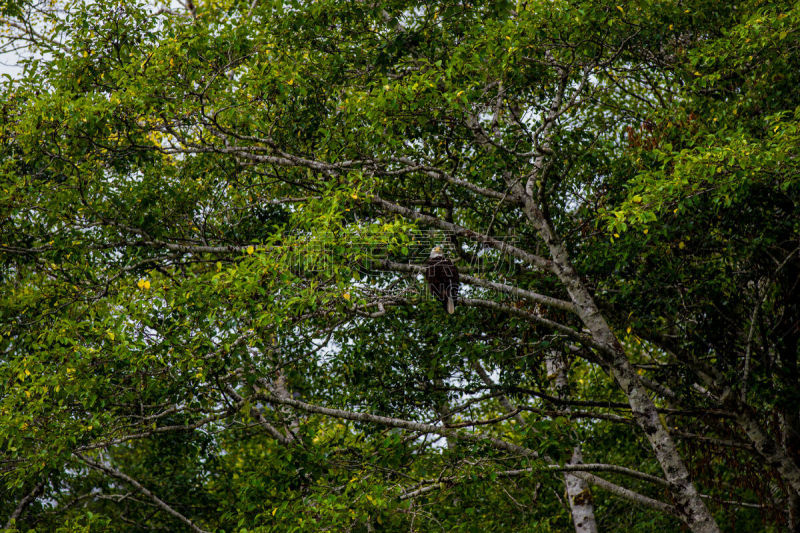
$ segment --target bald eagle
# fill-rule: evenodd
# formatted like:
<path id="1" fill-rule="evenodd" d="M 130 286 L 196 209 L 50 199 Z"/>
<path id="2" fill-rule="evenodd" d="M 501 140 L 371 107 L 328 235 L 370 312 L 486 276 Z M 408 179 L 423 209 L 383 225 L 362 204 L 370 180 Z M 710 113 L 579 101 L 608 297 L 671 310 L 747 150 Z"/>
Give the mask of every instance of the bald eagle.
<path id="1" fill-rule="evenodd" d="M 436 246 L 432 250 L 426 264 L 425 278 L 429 285 L 432 294 L 441 302 L 448 313 L 453 314 L 459 288 L 459 275 L 455 266 L 452 261 L 445 257 L 440 246 Z"/>

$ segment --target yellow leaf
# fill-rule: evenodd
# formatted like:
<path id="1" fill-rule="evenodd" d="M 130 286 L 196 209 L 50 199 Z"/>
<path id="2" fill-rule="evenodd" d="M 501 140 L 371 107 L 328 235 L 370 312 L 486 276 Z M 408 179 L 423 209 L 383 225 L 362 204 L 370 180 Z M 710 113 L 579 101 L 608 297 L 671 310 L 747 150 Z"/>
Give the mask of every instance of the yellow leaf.
<path id="1" fill-rule="evenodd" d="M 25 394 L 27 398 L 30 398 L 31 394 L 29 390 L 25 390 Z"/>
<path id="2" fill-rule="evenodd" d="M 222 267 L 222 263 L 219 261 L 217 261 L 216 264 L 216 268 L 217 272 L 221 271 Z"/>
<path id="3" fill-rule="evenodd" d="M 624 13 L 624 11 L 622 7 L 618 5 L 616 7 L 623 15 Z"/>
<path id="4" fill-rule="evenodd" d="M 671 23 L 669 26 L 669 30 L 673 30 L 673 26 Z"/>
<path id="5" fill-rule="evenodd" d="M 288 86 L 289 85 L 293 85 L 294 81 L 293 78 L 287 81 Z"/>
<path id="6" fill-rule="evenodd" d="M 146 290 L 150 288 L 151 286 L 150 282 L 149 280 L 145 280 L 143 284 L 144 289 Z"/>
<path id="7" fill-rule="evenodd" d="M 26 376 L 30 376 L 31 375 L 29 370 L 27 369 L 25 369 L 25 374 Z"/>
<path id="8" fill-rule="evenodd" d="M 343 295 L 343 298 L 348 301 L 350 301 L 351 297 L 350 293 L 349 292 L 345 292 Z"/>
<path id="9" fill-rule="evenodd" d="M 276 513 L 278 509 L 277 507 L 275 508 L 274 508 L 271 514 L 273 515 L 271 516 L 275 516 Z"/>
<path id="10" fill-rule="evenodd" d="M 113 332 L 112 331 L 108 331 L 107 334 L 108 338 L 113 341 L 115 338 L 115 336 Z"/>
<path id="11" fill-rule="evenodd" d="M 682 240 L 678 245 L 679 249 L 684 249 L 686 245 L 685 244 Z"/>
<path id="12" fill-rule="evenodd" d="M 248 255 L 252 255 L 254 252 L 254 247 L 252 246 L 248 246 L 247 250 L 246 250 Z"/>
<path id="13" fill-rule="evenodd" d="M 350 196 L 354 199 L 358 199 L 358 195 L 355 193 L 354 193 Z"/>
<path id="14" fill-rule="evenodd" d="M 144 287 L 144 281 L 143 279 L 139 279 L 137 283 L 138 288 L 141 289 Z"/>

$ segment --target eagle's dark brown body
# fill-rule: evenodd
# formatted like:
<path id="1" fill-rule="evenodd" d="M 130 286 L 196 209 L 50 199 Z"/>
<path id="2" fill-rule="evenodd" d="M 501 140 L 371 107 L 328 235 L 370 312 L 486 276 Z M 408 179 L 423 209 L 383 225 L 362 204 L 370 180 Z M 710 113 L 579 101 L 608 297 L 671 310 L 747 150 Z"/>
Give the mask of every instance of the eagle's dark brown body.
<path id="1" fill-rule="evenodd" d="M 425 273 L 425 278 L 430 288 L 431 292 L 443 305 L 446 311 L 451 314 L 453 313 L 459 290 L 459 274 L 454 264 L 447 258 L 442 255 L 432 255 L 427 261 Z"/>

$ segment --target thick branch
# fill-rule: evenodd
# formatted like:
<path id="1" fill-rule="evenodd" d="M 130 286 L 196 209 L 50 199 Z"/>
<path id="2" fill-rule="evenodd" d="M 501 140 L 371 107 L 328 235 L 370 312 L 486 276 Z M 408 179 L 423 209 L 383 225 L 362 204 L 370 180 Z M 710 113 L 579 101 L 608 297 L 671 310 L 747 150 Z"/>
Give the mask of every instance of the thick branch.
<path id="1" fill-rule="evenodd" d="M 430 433 L 472 442 L 485 442 L 496 448 L 526 457 L 539 458 L 539 454 L 535 451 L 512 443 L 477 433 L 466 433 L 440 426 L 371 414 L 324 407 L 306 403 L 292 398 L 268 393 L 258 393 L 254 396 L 266 401 L 292 407 L 306 412 L 320 414 L 337 418 L 357 421 L 374 423 L 389 427 L 399 428 L 417 432 Z"/>
<path id="2" fill-rule="evenodd" d="M 459 277 L 462 282 L 491 289 L 537 303 L 575 313 L 574 306 L 570 302 L 501 283 L 494 282 L 475 277 L 464 273 L 460 273 Z M 395 271 L 409 272 L 422 274 L 426 271 L 426 266 L 403 263 L 399 263 L 387 260 L 380 260 L 379 263 L 386 268 Z"/>
<path id="3" fill-rule="evenodd" d="M 376 174 L 383 175 L 387 175 L 404 174 L 414 172 L 419 172 L 431 178 L 442 180 L 447 182 L 464 188 L 483 196 L 499 200 L 513 204 L 518 202 L 515 199 L 504 193 L 494 190 L 478 186 L 466 180 L 457 178 L 446 172 L 435 167 L 421 165 L 407 158 L 403 157 L 395 160 L 409 166 L 393 171 L 386 171 L 376 172 Z"/>
<path id="4" fill-rule="evenodd" d="M 293 443 L 293 438 L 283 434 L 276 428 L 268 422 L 259 409 L 253 406 L 250 410 L 250 414 L 259 422 L 260 426 L 264 428 L 266 432 L 282 444 L 287 445 Z M 241 403 L 245 401 L 243 397 L 236 392 L 234 388 L 230 384 L 226 384 L 225 387 L 227 392 L 239 403 Z"/>
<path id="5" fill-rule="evenodd" d="M 546 327 L 556 330 L 588 347 L 603 350 L 604 347 L 595 342 L 590 336 L 580 333 L 567 326 L 542 317 L 530 312 L 524 310 L 509 306 L 490 300 L 467 298 L 460 298 L 459 303 L 465 305 L 478 306 L 509 313 Z"/>
<path id="6" fill-rule="evenodd" d="M 595 344 L 601 347 L 613 376 L 627 397 L 634 417 L 646 436 L 667 478 L 676 501 L 676 508 L 687 525 L 696 533 L 719 533 L 719 527 L 701 498 L 691 479 L 689 472 L 671 436 L 661 422 L 656 408 L 619 342 L 596 303 L 592 295 L 573 266 L 566 248 L 559 240 L 554 229 L 530 194 L 517 185 L 514 191 L 524 199 L 524 212 L 547 246 L 558 278 L 564 285 L 582 321 L 590 333 Z"/>
<path id="7" fill-rule="evenodd" d="M 410 219 L 416 220 L 425 224 L 449 231 L 456 235 L 468 238 L 485 244 L 519 259 L 530 265 L 548 272 L 552 271 L 553 265 L 551 261 L 491 237 L 456 224 L 445 221 L 433 216 L 427 215 L 381 198 L 374 195 L 371 200 L 374 204 L 378 205 L 387 211 L 398 214 Z"/>
<path id="8" fill-rule="evenodd" d="M 474 442 L 481 442 L 489 444 L 495 448 L 531 458 L 541 458 L 536 451 L 512 443 L 477 433 L 466 433 L 434 425 L 414 422 L 401 419 L 324 407 L 311 404 L 290 398 L 267 393 L 257 393 L 255 396 L 263 400 L 278 404 L 287 405 L 306 412 L 350 420 L 374 423 L 390 427 L 405 429 L 416 432 L 437 434 L 447 437 Z M 577 474 L 587 481 L 622 497 L 664 512 L 674 515 L 674 511 L 671 506 L 646 497 L 628 489 L 614 484 L 586 472 L 576 469 Z M 667 484 L 665 480 L 623 467 L 612 465 L 596 465 L 588 467 L 604 471 L 613 471 L 660 484 Z M 583 465 L 572 465 L 558 468 L 567 468 L 578 467 Z"/>

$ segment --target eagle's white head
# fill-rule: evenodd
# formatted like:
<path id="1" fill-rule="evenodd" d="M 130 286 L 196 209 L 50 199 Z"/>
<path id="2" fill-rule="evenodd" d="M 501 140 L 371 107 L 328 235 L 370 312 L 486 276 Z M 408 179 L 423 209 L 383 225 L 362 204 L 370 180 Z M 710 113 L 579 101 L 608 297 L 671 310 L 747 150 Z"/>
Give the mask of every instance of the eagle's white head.
<path id="1" fill-rule="evenodd" d="M 430 258 L 443 257 L 443 251 L 441 246 L 436 246 L 431 250 L 430 257 Z"/>

